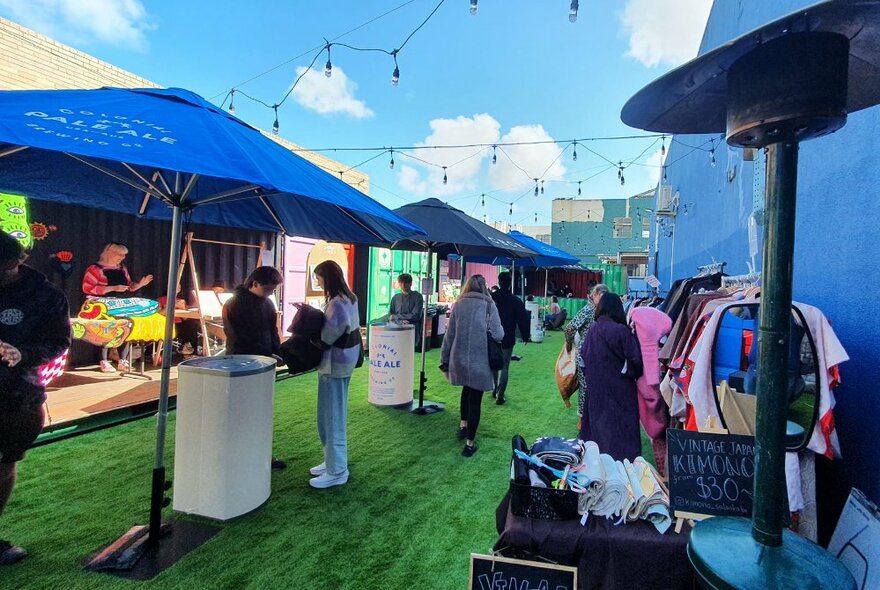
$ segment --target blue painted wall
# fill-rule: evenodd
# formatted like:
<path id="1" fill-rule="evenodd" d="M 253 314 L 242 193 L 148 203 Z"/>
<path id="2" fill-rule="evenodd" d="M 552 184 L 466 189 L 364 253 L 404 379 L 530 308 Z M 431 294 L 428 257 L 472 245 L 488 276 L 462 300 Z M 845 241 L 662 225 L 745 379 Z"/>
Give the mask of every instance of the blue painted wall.
<path id="1" fill-rule="evenodd" d="M 842 384 L 836 391 L 835 416 L 846 469 L 854 483 L 876 502 L 880 501 L 880 353 L 880 315 L 876 309 L 880 284 L 880 247 L 876 233 L 880 222 L 880 157 L 880 106 L 850 115 L 847 125 L 835 134 L 803 143 L 800 152 L 794 271 L 794 298 L 823 309 L 852 360 L 841 366 Z M 671 237 L 660 236 L 657 274 L 667 288 L 670 279 L 693 275 L 697 266 L 715 260 L 728 262 L 727 273 L 738 274 L 748 272 L 748 219 L 752 209 L 755 171 L 763 178 L 763 165 L 742 161 L 742 150 L 728 150 L 725 143 L 716 148 L 717 166 L 711 168 L 707 151 L 712 136 L 677 136 L 668 154 L 668 181 L 680 194 L 681 204 L 675 224 L 674 251 Z M 814 2 L 810 0 L 715 0 L 701 47 L 701 54 L 769 21 Z M 736 177 L 729 183 L 726 176 L 729 165 L 737 168 Z M 683 145 L 704 147 L 695 151 Z M 760 252 L 756 261 L 760 270 Z"/>

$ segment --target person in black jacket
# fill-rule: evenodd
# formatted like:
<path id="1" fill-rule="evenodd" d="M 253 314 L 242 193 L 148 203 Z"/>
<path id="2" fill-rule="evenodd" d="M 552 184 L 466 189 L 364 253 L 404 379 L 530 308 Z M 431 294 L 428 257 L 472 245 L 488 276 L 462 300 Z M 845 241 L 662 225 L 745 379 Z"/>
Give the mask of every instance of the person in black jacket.
<path id="1" fill-rule="evenodd" d="M 277 356 L 280 345 L 280 338 L 277 327 L 276 310 L 269 298 L 282 281 L 281 275 L 275 268 L 268 266 L 257 267 L 248 277 L 242 285 L 236 287 L 233 297 L 229 299 L 223 307 L 223 324 L 227 339 L 226 354 L 244 354 L 270 356 Z"/>
<path id="2" fill-rule="evenodd" d="M 0 232 L 0 514 L 2 514 L 16 482 L 16 465 L 41 431 L 45 417 L 43 409 L 45 389 L 40 380 L 38 369 L 42 365 L 58 358 L 69 348 L 71 335 L 68 303 L 60 290 L 46 280 L 44 275 L 23 264 L 25 256 L 19 242 L 4 232 Z M 26 550 L 0 539 L 0 566 L 15 563 L 27 557 Z"/>
<path id="3" fill-rule="evenodd" d="M 505 396 L 509 373 L 509 367 L 515 342 L 515 328 L 519 327 L 520 334 L 524 343 L 530 342 L 530 326 L 529 315 L 525 308 L 524 303 L 511 293 L 511 276 L 509 272 L 503 272 L 498 275 L 498 283 L 499 289 L 491 295 L 498 310 L 504 332 L 502 343 L 503 358 L 504 362 L 502 369 L 494 374 L 495 387 L 493 393 L 497 405 L 503 405 L 506 401 Z"/>
<path id="4" fill-rule="evenodd" d="M 274 357 L 277 361 L 283 361 L 279 355 L 281 342 L 277 327 L 276 308 L 269 299 L 283 279 L 277 269 L 269 266 L 262 266 L 255 269 L 242 284 L 235 289 L 233 297 L 224 304 L 222 313 L 224 329 L 226 336 L 226 355 L 238 354 L 257 355 Z M 272 457 L 271 463 L 272 469 L 285 469 L 286 463 L 282 460 Z"/>

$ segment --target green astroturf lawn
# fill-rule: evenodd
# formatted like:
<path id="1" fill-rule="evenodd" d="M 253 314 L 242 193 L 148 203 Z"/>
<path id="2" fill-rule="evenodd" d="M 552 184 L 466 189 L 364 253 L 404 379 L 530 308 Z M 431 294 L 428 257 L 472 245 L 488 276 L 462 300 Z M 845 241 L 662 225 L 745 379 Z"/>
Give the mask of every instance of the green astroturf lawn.
<path id="1" fill-rule="evenodd" d="M 543 343 L 515 347 L 524 360 L 512 363 L 507 405 L 496 406 L 489 392 L 484 397 L 482 419 L 477 437 L 478 453 L 467 460 L 460 455 L 462 444 L 456 438 L 460 390 L 447 384 L 438 369 L 439 350 L 428 352 L 428 399 L 446 404 L 446 412 L 421 417 L 393 409 L 378 409 L 367 402 L 367 368 L 357 369 L 351 383 L 348 421 L 351 482 L 339 488 L 315 491 L 308 486 L 308 468 L 323 461 L 316 429 L 316 374 L 279 382 L 276 392 L 273 454 L 287 461 L 288 469 L 272 474 L 272 494 L 267 504 L 250 514 L 223 525 L 223 532 L 148 583 L 81 571 L 83 559 L 115 540 L 131 526 L 147 522 L 156 420 L 147 419 L 36 448 L 19 465 L 19 482 L 0 525 L 0 536 L 26 548 L 31 555 L 19 565 L 0 568 L 0 588 L 92 589 L 115 588 L 456 589 L 467 586 L 469 553 L 488 553 L 496 537 L 495 510 L 507 488 L 511 437 L 520 432 L 529 444 L 541 435 L 576 436 L 576 408 L 565 409 L 556 388 L 552 369 L 563 339 L 561 332 L 552 332 Z M 172 412 L 166 457 L 173 478 L 174 416 Z M 643 445 L 648 458 L 651 445 Z"/>

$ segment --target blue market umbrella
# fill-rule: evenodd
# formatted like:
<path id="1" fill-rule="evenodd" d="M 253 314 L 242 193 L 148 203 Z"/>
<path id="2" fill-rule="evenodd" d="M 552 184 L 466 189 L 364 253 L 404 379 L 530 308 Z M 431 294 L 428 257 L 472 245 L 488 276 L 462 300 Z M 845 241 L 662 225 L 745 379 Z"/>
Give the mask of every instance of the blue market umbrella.
<path id="1" fill-rule="evenodd" d="M 100 89 L 94 90 L 0 91 L 0 191 L 24 194 L 29 197 L 110 210 L 155 219 L 172 219 L 172 229 L 167 298 L 173 301 L 183 214 L 196 223 L 265 230 L 354 243 L 383 244 L 424 235 L 420 228 L 263 135 L 258 130 L 184 89 Z M 173 305 L 166 322 L 149 533 L 151 542 L 158 541 L 165 481 L 164 450 L 172 349 L 170 343 L 174 317 Z"/>
<path id="2" fill-rule="evenodd" d="M 536 252 L 535 256 L 515 259 L 515 264 L 522 267 L 537 268 L 552 268 L 580 264 L 579 258 L 551 245 L 545 243 L 521 232 L 513 230 L 509 232 L 508 236 L 523 246 Z M 469 259 L 475 262 L 487 263 L 498 266 L 506 266 L 513 263 L 514 259 L 504 256 L 494 257 L 477 257 Z"/>
<path id="3" fill-rule="evenodd" d="M 525 268 L 541 268 L 545 269 L 579 265 L 580 261 L 577 257 L 525 234 L 514 230 L 507 234 L 513 239 L 536 252 L 536 256 L 514 260 L 508 257 L 501 256 L 497 257 L 479 257 L 470 259 L 476 262 L 486 263 L 498 266 L 519 266 Z M 545 292 L 547 274 L 545 271 Z"/>

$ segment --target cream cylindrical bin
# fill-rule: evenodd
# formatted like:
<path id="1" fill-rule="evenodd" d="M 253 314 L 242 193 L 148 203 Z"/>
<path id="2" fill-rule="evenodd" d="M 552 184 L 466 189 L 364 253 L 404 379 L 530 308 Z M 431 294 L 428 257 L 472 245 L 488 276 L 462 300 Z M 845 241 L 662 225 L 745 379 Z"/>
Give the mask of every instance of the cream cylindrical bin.
<path id="1" fill-rule="evenodd" d="M 399 406 L 411 404 L 413 400 L 415 332 L 413 325 L 390 324 L 375 324 L 370 326 L 369 353 L 369 381 L 368 402 L 378 406 Z"/>
<path id="2" fill-rule="evenodd" d="M 178 380 L 173 510 L 226 521 L 255 509 L 267 500 L 270 494 L 270 465 L 272 449 L 275 359 L 261 356 L 233 355 L 221 357 L 206 357 L 182 362 L 178 368 Z"/>
<path id="3" fill-rule="evenodd" d="M 526 301 L 525 306 L 526 310 L 531 314 L 530 321 L 531 332 L 533 332 L 537 329 L 541 328 L 541 324 L 539 316 L 539 311 L 540 307 L 537 302 L 532 302 Z"/>

